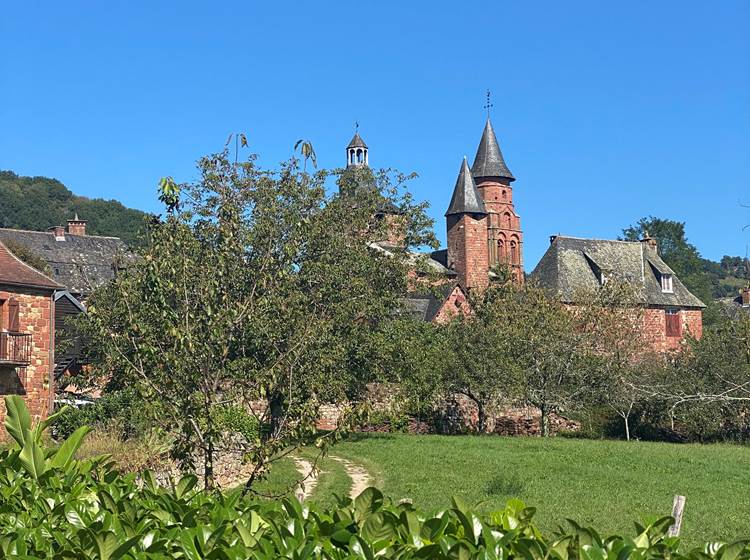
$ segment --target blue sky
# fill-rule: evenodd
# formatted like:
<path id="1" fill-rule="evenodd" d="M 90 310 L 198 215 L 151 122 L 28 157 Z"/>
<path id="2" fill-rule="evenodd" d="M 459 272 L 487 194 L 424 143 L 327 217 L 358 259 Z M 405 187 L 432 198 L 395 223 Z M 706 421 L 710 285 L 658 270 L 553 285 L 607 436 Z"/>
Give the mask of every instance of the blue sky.
<path id="1" fill-rule="evenodd" d="M 288 157 L 297 138 L 312 139 L 322 167 L 340 166 L 356 120 L 370 148 L 370 164 L 420 173 L 411 188 L 417 198 L 429 200 L 438 235 L 445 239 L 444 214 L 463 155 L 473 158 L 484 122 L 484 91 L 493 90 L 493 121 L 508 165 L 516 176 L 515 199 L 525 233 L 525 267 L 530 271 L 546 248 L 550 233 L 614 239 L 624 227 L 647 215 L 687 221 L 688 236 L 707 258 L 745 254 L 750 236 L 742 227 L 750 218 L 750 176 L 750 1 L 694 1 L 442 2 L 438 1 L 322 2 L 8 2 L 0 15 L 0 169 L 58 178 L 79 195 L 116 199 L 143 210 L 159 210 L 154 190 L 161 175 L 194 180 L 196 159 L 221 148 L 229 132 L 243 130 L 264 164 L 271 166 Z"/>

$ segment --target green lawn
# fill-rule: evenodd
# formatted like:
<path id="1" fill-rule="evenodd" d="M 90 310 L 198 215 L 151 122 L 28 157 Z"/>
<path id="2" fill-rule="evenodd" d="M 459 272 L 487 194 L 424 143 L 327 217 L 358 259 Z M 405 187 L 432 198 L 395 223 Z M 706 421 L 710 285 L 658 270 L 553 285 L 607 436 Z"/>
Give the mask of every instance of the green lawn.
<path id="1" fill-rule="evenodd" d="M 549 533 L 569 517 L 605 533 L 632 533 L 632 522 L 650 515 L 670 514 L 674 493 L 687 496 L 682 535 L 689 545 L 709 540 L 750 537 L 750 447 L 723 445 L 688 445 L 590 440 L 454 436 L 367 435 L 340 443 L 331 450 L 331 454 L 347 458 L 367 468 L 387 495 L 394 499 L 411 498 L 419 509 L 436 510 L 449 506 L 451 495 L 457 495 L 487 511 L 499 507 L 509 498 L 517 497 L 538 508 L 537 524 Z M 328 460 L 323 465 L 323 475 L 313 499 L 328 501 L 332 493 L 347 494 L 349 486 L 337 467 Z M 328 468 L 332 476 L 325 480 Z"/>

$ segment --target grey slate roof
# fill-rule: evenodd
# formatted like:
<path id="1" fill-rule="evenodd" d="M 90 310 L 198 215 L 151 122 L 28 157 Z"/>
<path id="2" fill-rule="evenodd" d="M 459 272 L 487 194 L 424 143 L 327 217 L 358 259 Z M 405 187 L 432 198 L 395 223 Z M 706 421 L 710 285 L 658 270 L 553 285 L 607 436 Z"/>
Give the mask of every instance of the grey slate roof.
<path id="1" fill-rule="evenodd" d="M 743 306 L 741 296 L 733 298 L 723 298 L 718 301 L 722 310 L 730 319 L 737 320 L 741 319 L 744 315 L 750 317 L 750 306 Z"/>
<path id="2" fill-rule="evenodd" d="M 97 236 L 64 234 L 65 241 L 56 240 L 54 233 L 0 228 L 0 242 L 10 241 L 23 245 L 48 263 L 52 271 L 51 278 L 75 294 L 86 294 L 96 287 L 113 279 L 115 275 L 117 263 L 123 258 L 130 258 L 127 246 L 119 238 Z"/>
<path id="3" fill-rule="evenodd" d="M 469 168 L 465 157 L 464 157 L 449 207 L 444 216 L 459 214 L 487 214 L 483 199 L 478 190 Z"/>
<path id="4" fill-rule="evenodd" d="M 367 148 L 366 144 L 361 137 L 357 131 L 348 145 L 347 148 Z"/>
<path id="5" fill-rule="evenodd" d="M 505 162 L 490 120 L 488 117 L 471 170 L 474 178 L 491 177 L 496 177 L 505 178 L 514 181 L 515 179 Z"/>
<path id="6" fill-rule="evenodd" d="M 431 292 L 417 293 L 410 294 L 405 301 L 405 305 L 410 315 L 416 319 L 428 322 L 433 320 L 457 285 L 456 283 L 452 282 L 443 285 Z"/>
<path id="7" fill-rule="evenodd" d="M 448 277 L 453 277 L 458 276 L 456 272 L 447 268 L 447 250 L 443 249 L 428 253 L 410 252 L 406 255 L 408 262 L 413 266 L 424 263 L 428 269 L 429 272 L 434 273 Z M 371 243 L 372 247 L 384 252 L 390 254 L 399 249 L 385 242 Z"/>
<path id="8" fill-rule="evenodd" d="M 640 242 L 588 239 L 557 236 L 552 243 L 530 276 L 531 281 L 553 293 L 565 302 L 575 303 L 576 294 L 597 289 L 601 285 L 600 276 L 602 272 L 606 277 L 634 284 L 640 293 L 643 301 L 647 306 L 660 307 L 705 308 L 702 301 L 692 294 L 653 249 Z M 673 274 L 673 293 L 661 292 L 660 274 Z"/>

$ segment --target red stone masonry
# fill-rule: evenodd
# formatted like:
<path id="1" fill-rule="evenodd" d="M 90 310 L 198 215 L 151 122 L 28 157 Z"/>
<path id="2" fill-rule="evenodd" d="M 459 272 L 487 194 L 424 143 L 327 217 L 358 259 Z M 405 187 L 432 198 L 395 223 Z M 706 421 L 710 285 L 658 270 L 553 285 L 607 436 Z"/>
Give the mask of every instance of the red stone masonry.
<path id="1" fill-rule="evenodd" d="M 510 265 L 515 281 L 522 284 L 524 280 L 523 267 L 523 236 L 520 224 L 520 218 L 515 211 L 512 195 L 512 188 L 508 179 L 487 177 L 478 179 L 477 188 L 482 196 L 488 213 L 487 230 L 488 258 L 490 268 L 502 263 Z"/>
<path id="2" fill-rule="evenodd" d="M 447 216 L 448 242 L 448 267 L 457 272 L 459 284 L 468 290 L 486 288 L 489 282 L 489 266 L 487 246 L 487 215 L 460 214 Z"/>
<path id="3" fill-rule="evenodd" d="M 669 336 L 667 326 L 667 310 L 660 308 L 647 308 L 644 315 L 644 330 L 646 338 L 650 342 L 655 350 L 662 353 L 677 350 L 683 347 L 685 338 L 689 336 L 699 340 L 703 335 L 702 322 L 702 309 L 682 309 L 678 311 L 680 329 L 676 335 Z"/>
<path id="4" fill-rule="evenodd" d="M 0 337 L 3 342 L 0 348 L 0 396 L 14 394 L 23 396 L 34 420 L 44 419 L 52 409 L 54 394 L 53 384 L 54 358 L 54 292 L 63 287 L 18 259 L 0 242 L 0 333 L 30 334 L 30 350 L 27 363 L 19 364 L 18 354 L 11 351 L 11 336 Z M 0 405 L 0 421 L 4 421 L 6 411 L 4 405 Z"/>

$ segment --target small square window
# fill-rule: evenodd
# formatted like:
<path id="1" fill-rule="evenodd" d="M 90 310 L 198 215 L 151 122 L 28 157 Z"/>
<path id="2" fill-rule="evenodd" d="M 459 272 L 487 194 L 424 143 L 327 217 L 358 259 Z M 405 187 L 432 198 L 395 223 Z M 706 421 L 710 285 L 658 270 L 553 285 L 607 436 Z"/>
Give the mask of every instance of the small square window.
<path id="1" fill-rule="evenodd" d="M 661 288 L 663 293 L 673 293 L 673 278 L 671 274 L 661 274 Z"/>

